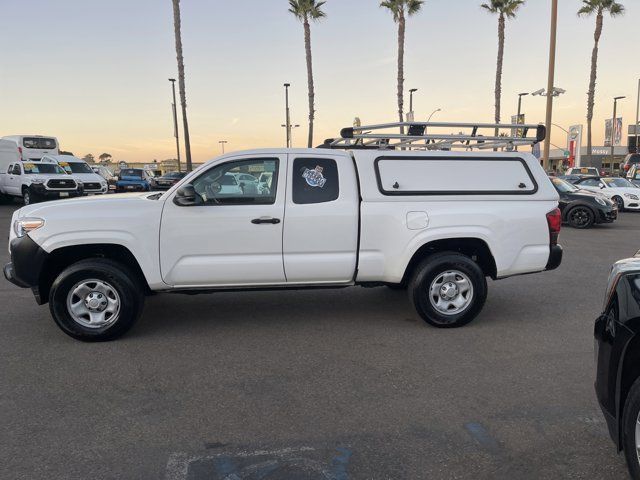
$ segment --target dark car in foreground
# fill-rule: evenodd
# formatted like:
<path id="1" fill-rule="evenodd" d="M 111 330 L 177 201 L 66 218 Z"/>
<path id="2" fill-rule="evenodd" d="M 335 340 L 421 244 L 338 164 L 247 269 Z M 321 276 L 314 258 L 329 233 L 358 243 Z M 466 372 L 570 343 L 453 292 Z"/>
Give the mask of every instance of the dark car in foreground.
<path id="1" fill-rule="evenodd" d="M 640 251 L 635 257 L 620 261 L 613 265 L 608 281 L 603 312 L 596 321 L 594 330 L 596 362 L 596 377 L 595 388 L 597 397 L 608 426 L 609 433 L 618 450 L 624 452 L 631 477 L 640 480 Z"/>
<path id="2" fill-rule="evenodd" d="M 143 169 L 129 168 L 121 169 L 118 175 L 118 179 L 116 185 L 116 192 L 139 191 L 150 191 L 150 181 L 151 177 L 148 172 Z"/>
<path id="3" fill-rule="evenodd" d="M 177 183 L 180 180 L 186 176 L 186 172 L 170 172 L 158 177 L 156 177 L 151 180 L 151 185 L 152 189 L 157 190 L 167 190 Z"/>
<path id="4" fill-rule="evenodd" d="M 595 224 L 602 223 L 611 223 L 617 219 L 618 211 L 617 205 L 612 201 L 600 194 L 580 189 L 574 185 L 564 180 L 557 178 L 550 178 L 553 184 L 560 197 L 559 202 L 559 206 L 562 213 L 563 221 L 575 228 L 582 229 L 588 228 Z"/>

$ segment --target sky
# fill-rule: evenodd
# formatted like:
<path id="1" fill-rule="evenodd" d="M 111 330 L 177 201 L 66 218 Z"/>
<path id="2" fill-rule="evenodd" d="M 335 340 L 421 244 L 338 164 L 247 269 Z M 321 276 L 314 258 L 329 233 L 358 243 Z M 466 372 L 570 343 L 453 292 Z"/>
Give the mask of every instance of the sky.
<path id="1" fill-rule="evenodd" d="M 177 77 L 171 0 L 0 0 L 0 135 L 37 134 L 58 136 L 61 147 L 78 155 L 109 153 L 118 161 L 142 162 L 175 158 L 169 77 Z M 188 114 L 194 162 L 202 162 L 220 154 L 220 140 L 228 140 L 227 151 L 285 145 L 283 82 L 290 82 L 292 122 L 302 125 L 293 134 L 293 146 L 307 146 L 307 87 L 302 25 L 287 11 L 288 0 L 181 0 Z M 391 15 L 374 0 L 326 0 L 326 18 L 311 26 L 316 93 L 316 144 L 335 136 L 358 115 L 365 124 L 396 122 L 397 30 Z M 424 120 L 434 109 L 441 108 L 433 120 L 457 122 L 493 122 L 497 43 L 497 18 L 480 9 L 481 0 L 426 0 L 422 11 L 407 22 L 405 88 L 419 88 L 413 99 L 416 119 Z M 605 19 L 601 45 L 594 124 L 594 146 L 603 144 L 605 118 L 612 117 L 613 96 L 627 95 L 617 108 L 625 126 L 635 121 L 637 84 L 640 73 L 636 24 L 640 21 L 640 0 L 621 0 L 627 9 L 625 17 Z M 507 21 L 505 62 L 503 76 L 503 122 L 516 113 L 518 92 L 531 92 L 547 86 L 550 0 L 527 0 L 515 19 Z M 580 0 L 560 0 L 556 85 L 568 91 L 554 102 L 554 122 L 565 128 L 586 122 L 586 100 L 595 18 L 577 18 Z M 528 124 L 545 121 L 545 98 L 528 96 L 522 101 Z M 551 142 L 564 147 L 567 134 L 554 126 Z"/>

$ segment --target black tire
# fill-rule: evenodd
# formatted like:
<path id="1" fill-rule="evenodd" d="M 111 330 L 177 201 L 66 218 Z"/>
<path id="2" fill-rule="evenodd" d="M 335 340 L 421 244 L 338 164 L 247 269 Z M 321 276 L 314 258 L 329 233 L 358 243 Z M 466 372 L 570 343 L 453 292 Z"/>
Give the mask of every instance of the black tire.
<path id="1" fill-rule="evenodd" d="M 143 289 L 135 274 L 122 264 L 108 259 L 88 259 L 77 262 L 65 269 L 55 280 L 50 290 L 49 301 L 51 314 L 59 327 L 68 335 L 78 340 L 92 342 L 113 340 L 123 335 L 131 328 L 141 315 L 144 304 L 144 296 Z M 69 310 L 67 301 L 73 288 L 86 279 L 90 285 L 93 279 L 103 282 L 116 292 L 119 305 L 119 310 L 113 323 L 100 327 L 88 327 L 75 320 Z"/>
<path id="2" fill-rule="evenodd" d="M 623 212 L 625 210 L 624 206 L 624 202 L 622 198 L 623 197 L 615 196 L 611 198 L 617 205 L 618 206 L 618 210 L 619 212 Z"/>
<path id="3" fill-rule="evenodd" d="M 640 480 L 640 464 L 636 447 L 635 431 L 636 425 L 640 411 L 640 378 L 632 386 L 625 402 L 622 419 L 622 445 L 628 468 L 631 477 L 635 480 Z"/>
<path id="4" fill-rule="evenodd" d="M 589 228 L 593 226 L 595 220 L 595 216 L 592 210 L 585 206 L 576 206 L 569 211 L 567 215 L 567 220 L 570 226 L 577 229 L 585 229 Z"/>
<path id="5" fill-rule="evenodd" d="M 408 288 L 410 298 L 417 312 L 428 324 L 440 328 L 455 328 L 463 326 L 472 321 L 481 311 L 486 300 L 487 292 L 487 285 L 485 276 L 479 265 L 465 255 L 453 252 L 441 252 L 433 255 L 424 260 L 416 269 Z M 430 292 L 431 287 L 438 285 L 437 281 L 444 277 L 446 272 L 457 272 L 465 276 L 472 287 L 468 297 L 462 299 L 467 303 L 460 311 L 446 314 L 438 310 L 432 303 Z M 454 274 L 454 283 L 458 283 L 455 278 L 459 278 Z M 447 287 L 444 282 L 440 288 Z"/>
<path id="6" fill-rule="evenodd" d="M 23 201 L 25 206 L 31 205 L 39 202 L 40 200 L 38 196 L 33 193 L 27 188 L 23 189 Z"/>

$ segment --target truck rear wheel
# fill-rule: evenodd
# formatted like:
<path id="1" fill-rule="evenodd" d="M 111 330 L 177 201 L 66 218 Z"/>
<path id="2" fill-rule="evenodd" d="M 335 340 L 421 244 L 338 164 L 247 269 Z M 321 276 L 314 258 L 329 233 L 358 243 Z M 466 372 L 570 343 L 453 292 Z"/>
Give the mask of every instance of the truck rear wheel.
<path id="1" fill-rule="evenodd" d="M 440 328 L 454 328 L 464 326 L 473 320 L 481 311 L 485 303 L 487 292 L 487 285 L 485 276 L 481 268 L 472 260 L 468 257 L 454 252 L 445 252 L 435 254 L 427 258 L 417 267 L 409 286 L 409 296 L 418 314 L 430 325 Z"/>
<path id="2" fill-rule="evenodd" d="M 127 332 L 141 315 L 144 303 L 143 288 L 135 281 L 136 275 L 121 264 L 107 259 L 87 259 L 75 263 L 58 275 L 51 288 L 49 298 L 51 313 L 56 323 L 67 335 L 82 341 L 106 341 L 115 339 Z"/>

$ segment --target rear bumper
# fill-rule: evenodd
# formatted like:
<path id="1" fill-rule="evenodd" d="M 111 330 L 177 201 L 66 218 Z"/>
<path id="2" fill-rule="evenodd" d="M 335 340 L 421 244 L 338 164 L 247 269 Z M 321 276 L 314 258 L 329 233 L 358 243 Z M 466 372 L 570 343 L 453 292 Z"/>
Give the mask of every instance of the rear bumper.
<path id="1" fill-rule="evenodd" d="M 54 190 L 48 189 L 43 185 L 36 184 L 29 187 L 30 192 L 42 198 L 53 199 L 65 198 L 70 197 L 76 197 L 81 196 L 83 192 L 81 188 L 71 189 L 64 189 Z"/>
<path id="2" fill-rule="evenodd" d="M 116 186 L 116 191 L 120 192 L 135 191 L 149 191 L 150 189 L 149 184 L 117 183 Z"/>
<path id="3" fill-rule="evenodd" d="M 548 270 L 553 270 L 559 267 L 562 261 L 563 255 L 563 249 L 561 245 L 554 245 L 550 247 L 550 252 L 547 264 L 545 270 L 550 271 Z"/>

